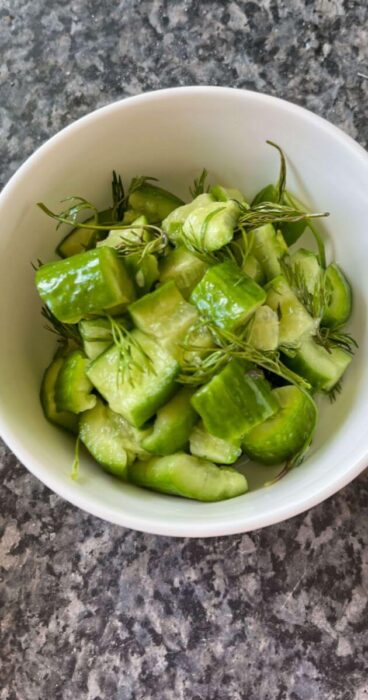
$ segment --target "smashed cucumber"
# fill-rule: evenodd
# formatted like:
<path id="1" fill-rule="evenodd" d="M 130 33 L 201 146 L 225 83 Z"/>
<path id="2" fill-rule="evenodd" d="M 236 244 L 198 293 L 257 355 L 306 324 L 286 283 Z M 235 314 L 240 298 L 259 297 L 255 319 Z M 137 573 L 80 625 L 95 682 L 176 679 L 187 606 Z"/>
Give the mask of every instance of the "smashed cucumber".
<path id="1" fill-rule="evenodd" d="M 244 494 L 248 489 L 246 478 L 241 473 L 230 467 L 219 467 L 208 461 L 200 459 L 182 452 L 178 452 L 165 457 L 158 457 L 145 461 L 136 462 L 128 468 L 129 480 L 134 484 L 163 493 L 175 495 L 206 502 L 213 502 L 231 498 Z"/>
<path id="2" fill-rule="evenodd" d="M 85 251 L 95 247 L 96 243 L 101 237 L 105 235 L 105 232 L 97 229 L 85 228 L 79 226 L 75 228 L 63 238 L 57 247 L 55 252 L 62 258 L 66 258 Z M 112 222 L 112 209 L 108 209 L 97 213 L 97 224 L 101 225 L 105 225 Z M 96 222 L 95 217 L 91 217 L 84 222 L 84 224 L 92 225 Z"/>
<path id="3" fill-rule="evenodd" d="M 91 393 L 93 386 L 86 374 L 89 361 L 80 350 L 76 350 L 68 354 L 64 361 L 57 378 L 55 389 L 55 399 L 57 407 L 59 411 L 69 411 L 73 413 L 80 413 L 86 410 L 93 408 L 96 402 L 96 396 Z"/>
<path id="4" fill-rule="evenodd" d="M 285 364 L 309 381 L 312 387 L 316 390 L 321 390 L 328 393 L 337 384 L 348 367 L 352 360 L 352 354 L 339 347 L 330 347 L 327 349 L 317 342 L 311 337 L 305 337 L 301 343 L 299 348 L 291 355 L 284 358 Z"/>
<path id="5" fill-rule="evenodd" d="M 211 434 L 207 431 L 202 422 L 194 427 L 190 435 L 190 451 L 192 455 L 220 464 L 233 464 L 241 455 L 241 449 L 240 440 L 236 441 L 226 441 Z"/>
<path id="6" fill-rule="evenodd" d="M 275 228 L 270 224 L 265 225 L 252 230 L 250 235 L 253 236 L 253 241 L 252 254 L 259 262 L 266 276 L 267 280 L 271 280 L 278 275 L 280 275 L 282 270 L 280 261 L 287 252 L 288 248 L 280 231 L 276 232 Z"/>
<path id="7" fill-rule="evenodd" d="M 293 347 L 297 346 L 304 335 L 313 333 L 317 326 L 317 322 L 313 319 L 299 300 L 287 282 L 284 276 L 280 275 L 266 285 L 267 297 L 266 303 L 270 308 L 277 312 L 279 319 L 279 342 L 280 346 L 289 346 Z"/>
<path id="8" fill-rule="evenodd" d="M 159 280 L 163 283 L 171 280 L 175 282 L 179 290 L 185 299 L 188 299 L 193 289 L 201 279 L 208 268 L 208 265 L 189 251 L 185 246 L 180 246 L 170 251 L 167 256 L 160 261 L 160 265 Z"/>
<path id="9" fill-rule="evenodd" d="M 352 291 L 349 283 L 339 266 L 334 263 L 328 266 L 325 272 L 325 281 L 327 294 L 329 295 L 329 300 L 324 312 L 322 320 L 323 325 L 331 328 L 335 328 L 344 324 L 350 317 L 352 309 Z"/>
<path id="10" fill-rule="evenodd" d="M 254 460 L 266 464 L 273 465 L 289 459 L 305 447 L 313 436 L 317 419 L 317 408 L 312 398 L 305 392 L 292 384 L 272 390 L 272 394 L 278 405 L 278 411 L 273 415 L 247 432 L 242 441 L 242 446 L 247 455 Z"/>
<path id="11" fill-rule="evenodd" d="M 78 424 L 79 420 L 77 415 L 69 411 L 60 411 L 57 406 L 55 396 L 55 388 L 59 374 L 64 364 L 65 357 L 61 356 L 56 356 L 47 368 L 43 376 L 40 393 L 40 397 L 41 403 L 45 417 L 52 423 L 65 429 L 70 432 L 74 433 L 78 433 Z"/>
<path id="12" fill-rule="evenodd" d="M 188 216 L 198 208 L 202 208 L 214 202 L 215 201 L 213 196 L 207 193 L 204 193 L 199 195 L 189 203 L 174 209 L 162 222 L 162 227 L 170 240 L 175 244 L 180 244 L 183 231 L 183 226 Z"/>
<path id="13" fill-rule="evenodd" d="M 191 404 L 191 398 L 194 392 L 193 389 L 185 387 L 180 390 L 171 400 L 158 410 L 152 431 L 148 433 L 142 443 L 144 448 L 149 452 L 156 455 L 167 455 L 185 449 L 188 443 L 192 429 L 198 419 L 198 415 Z"/>
<path id="14" fill-rule="evenodd" d="M 150 223 L 156 223 L 160 222 L 164 219 L 175 209 L 183 204 L 183 201 L 175 195 L 162 188 L 146 182 L 133 190 L 129 196 L 128 203 L 130 208 L 137 212 L 144 215 Z"/>

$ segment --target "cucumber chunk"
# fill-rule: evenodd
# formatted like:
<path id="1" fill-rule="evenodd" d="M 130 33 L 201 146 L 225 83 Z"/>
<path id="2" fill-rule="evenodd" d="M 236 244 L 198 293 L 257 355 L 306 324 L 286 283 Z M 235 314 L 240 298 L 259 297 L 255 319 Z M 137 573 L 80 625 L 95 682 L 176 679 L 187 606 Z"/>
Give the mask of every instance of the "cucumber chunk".
<path id="1" fill-rule="evenodd" d="M 188 442 L 191 431 L 198 419 L 198 416 L 191 404 L 191 398 L 194 393 L 192 389 L 184 387 L 170 401 L 161 408 L 158 411 L 152 432 L 143 440 L 143 447 L 149 452 L 156 455 L 167 455 L 185 449 Z"/>
<path id="2" fill-rule="evenodd" d="M 339 347 L 335 347 L 328 350 L 323 347 L 310 337 L 308 337 L 303 340 L 294 357 L 285 357 L 284 361 L 286 365 L 309 381 L 315 390 L 330 391 L 337 383 L 340 379 L 352 360 L 352 355 Z"/>
<path id="3" fill-rule="evenodd" d="M 197 426 L 194 427 L 190 435 L 190 451 L 192 455 L 220 464 L 232 464 L 238 459 L 241 454 L 240 440 L 232 442 L 227 441 L 210 434 L 205 428 L 201 421 Z"/>
<path id="4" fill-rule="evenodd" d="M 253 254 L 249 254 L 246 258 L 242 265 L 241 269 L 244 274 L 251 278 L 260 285 L 262 286 L 266 280 L 266 278 L 261 264 Z"/>
<path id="5" fill-rule="evenodd" d="M 218 326 L 227 330 L 232 330 L 245 323 L 255 310 L 266 301 L 266 293 L 260 286 L 249 277 L 242 273 L 233 262 L 224 262 L 209 268 L 202 279 L 192 292 L 191 300 L 196 306 L 199 312 L 212 321 Z"/>
<path id="6" fill-rule="evenodd" d="M 54 359 L 47 368 L 44 374 L 41 385 L 40 396 L 41 403 L 45 417 L 52 423 L 74 433 L 78 433 L 78 424 L 79 420 L 77 415 L 68 411 L 60 411 L 57 407 L 55 397 L 55 389 L 58 377 L 64 363 L 64 358 L 60 356 Z"/>
<path id="7" fill-rule="evenodd" d="M 257 309 L 250 323 L 250 328 L 248 338 L 248 342 L 257 349 L 264 351 L 271 351 L 276 349 L 279 344 L 279 322 L 277 313 L 268 306 L 264 305 Z"/>
<path id="8" fill-rule="evenodd" d="M 350 317 L 352 309 L 352 291 L 349 283 L 339 266 L 334 263 L 328 266 L 325 273 L 325 277 L 327 290 L 330 294 L 330 298 L 322 319 L 322 324 L 327 327 L 334 328 L 344 324 Z"/>
<path id="9" fill-rule="evenodd" d="M 235 188 L 226 188 L 220 185 L 216 185 L 211 188 L 210 192 L 216 201 L 222 201 L 235 200 L 240 203 L 244 204 L 246 201 L 241 191 Z"/>
<path id="10" fill-rule="evenodd" d="M 321 287 L 323 276 L 323 272 L 318 260 L 317 255 L 310 251 L 302 248 L 295 252 L 289 257 L 288 261 L 296 279 L 301 281 L 302 286 L 311 294 L 313 295 L 317 289 Z M 293 287 L 293 291 L 297 294 L 298 289 Z"/>
<path id="11" fill-rule="evenodd" d="M 240 215 L 240 208 L 237 202 L 231 200 L 223 202 L 212 202 L 200 207 L 195 208 L 186 218 L 182 228 L 183 232 L 182 237 L 184 243 L 187 241 L 202 249 L 209 252 L 218 250 L 231 241 Z"/>
<path id="12" fill-rule="evenodd" d="M 128 202 L 130 208 L 146 216 L 149 223 L 155 223 L 160 222 L 168 216 L 175 209 L 183 205 L 183 201 L 175 195 L 157 186 L 146 182 L 132 192 L 129 196 Z"/>
<path id="13" fill-rule="evenodd" d="M 252 253 L 261 265 L 267 279 L 270 280 L 281 274 L 281 266 L 280 261 L 287 252 L 288 248 L 280 231 L 276 232 L 272 224 L 268 224 L 252 230 L 251 234 L 254 238 L 254 243 L 252 249 Z"/>
<path id="14" fill-rule="evenodd" d="M 146 431 L 140 431 L 133 427 L 120 415 L 114 412 L 100 400 L 98 399 L 95 407 L 83 413 L 80 420 L 80 427 L 79 432 L 81 440 L 96 461 L 111 473 L 122 478 L 126 478 L 128 464 L 132 464 L 138 455 L 142 459 L 149 457 L 141 445 L 142 440 L 146 434 Z"/>
<path id="15" fill-rule="evenodd" d="M 249 457 L 264 464 L 277 464 L 294 456 L 312 439 L 317 419 L 317 408 L 311 397 L 294 385 L 290 385 L 275 389 L 271 392 L 279 404 L 279 410 L 274 415 L 250 430 L 245 436 L 242 442 L 243 449 Z"/>
<path id="16" fill-rule="evenodd" d="M 129 306 L 129 312 L 136 327 L 158 339 L 163 346 L 178 360 L 182 355 L 182 351 L 180 345 L 190 328 L 198 319 L 198 314 L 194 306 L 185 301 L 173 281 L 169 281 L 152 292 L 142 297 Z"/>
<path id="17" fill-rule="evenodd" d="M 128 469 L 130 481 L 138 485 L 163 493 L 180 496 L 206 502 L 213 502 L 235 497 L 245 493 L 248 489 L 247 481 L 243 475 L 231 467 L 219 467 L 212 463 L 180 452 L 164 457 L 153 458 L 145 462 L 137 462 Z"/>
<path id="18" fill-rule="evenodd" d="M 183 246 L 179 246 L 168 254 L 160 263 L 160 272 L 159 277 L 160 281 L 164 283 L 173 280 L 184 298 L 188 299 L 193 289 L 202 278 L 209 266 L 193 254 Z"/>
<path id="19" fill-rule="evenodd" d="M 66 357 L 58 375 L 55 388 L 55 398 L 57 407 L 59 411 L 69 411 L 73 413 L 80 413 L 94 407 L 96 403 L 96 396 L 91 393 L 93 386 L 86 374 L 89 361 L 80 350 L 75 350 Z"/>
<path id="20" fill-rule="evenodd" d="M 62 239 L 55 251 L 61 258 L 66 258 L 85 251 L 95 247 L 97 241 L 100 237 L 105 235 L 105 232 L 100 230 L 80 227 L 76 227 Z M 100 226 L 112 222 L 112 209 L 108 209 L 97 214 L 97 222 Z M 91 217 L 83 223 L 93 224 L 95 221 L 95 217 Z"/>
<path id="21" fill-rule="evenodd" d="M 138 330 L 134 330 L 127 341 L 125 352 L 114 345 L 97 358 L 90 366 L 86 372 L 93 385 L 106 400 L 112 410 L 124 416 L 130 423 L 139 428 L 156 413 L 159 408 L 174 394 L 177 387 L 175 379 L 179 371 L 179 365 L 167 351 L 152 337 L 145 334 Z"/>
<path id="22" fill-rule="evenodd" d="M 135 295 L 133 284 L 121 260 L 113 249 L 106 247 L 102 247 L 67 258 L 63 260 L 45 264 L 36 271 L 36 285 L 41 298 L 58 320 L 67 323 L 78 323 L 82 317 L 91 314 L 98 314 L 104 311 L 111 313 L 120 313 L 134 299 Z"/>
<path id="23" fill-rule="evenodd" d="M 266 304 L 279 314 L 279 342 L 280 346 L 296 347 L 299 344 L 303 335 L 313 333 L 315 330 L 318 322 L 312 318 L 298 299 L 288 284 L 284 276 L 280 275 L 266 285 L 267 297 Z"/>
<path id="24" fill-rule="evenodd" d="M 175 209 L 163 220 L 162 225 L 163 230 L 165 231 L 169 238 L 174 243 L 179 243 L 181 239 L 183 227 L 184 223 L 190 214 L 197 209 L 208 205 L 214 202 L 214 199 L 212 195 L 205 193 L 197 197 L 191 202 Z"/>
<path id="25" fill-rule="evenodd" d="M 78 328 L 83 341 L 83 347 L 85 354 L 89 359 L 94 360 L 111 345 L 113 341 L 111 325 L 109 318 L 103 317 L 98 318 L 84 319 L 79 322 Z M 131 324 L 129 318 L 125 316 L 113 318 L 122 328 L 129 328 Z"/>
<path id="26" fill-rule="evenodd" d="M 208 432 L 222 439 L 233 441 L 239 439 L 256 424 L 263 421 L 277 411 L 278 407 L 277 401 L 272 394 L 268 383 L 258 371 L 247 372 L 250 364 L 233 359 L 223 370 L 197 391 L 192 398 L 192 404 L 201 417 Z"/>

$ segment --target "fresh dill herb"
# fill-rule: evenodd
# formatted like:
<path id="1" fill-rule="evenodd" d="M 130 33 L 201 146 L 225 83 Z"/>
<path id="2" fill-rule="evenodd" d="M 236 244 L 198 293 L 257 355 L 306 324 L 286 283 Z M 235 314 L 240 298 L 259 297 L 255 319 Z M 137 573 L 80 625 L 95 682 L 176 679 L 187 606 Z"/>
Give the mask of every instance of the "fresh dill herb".
<path id="1" fill-rule="evenodd" d="M 328 216 L 329 212 L 319 213 L 311 213 L 303 211 L 299 208 L 279 203 L 265 201 L 248 208 L 239 202 L 241 213 L 239 220 L 239 225 L 251 229 L 259 227 L 266 224 L 285 223 L 291 223 L 303 221 L 309 222 L 309 219 L 314 219 Z"/>
<path id="2" fill-rule="evenodd" d="M 58 337 L 58 342 L 63 345 L 66 345 L 71 342 L 78 346 L 82 346 L 82 341 L 77 324 L 67 324 L 62 322 L 57 319 L 47 306 L 43 306 L 41 310 L 41 315 L 46 319 L 47 323 L 44 328 Z"/>
<path id="3" fill-rule="evenodd" d="M 315 279 L 309 284 L 302 266 L 298 261 L 292 262 L 289 256 L 284 256 L 280 263 L 284 275 L 289 285 L 293 290 L 299 300 L 313 318 L 318 319 L 322 318 L 324 311 L 330 300 L 330 291 L 324 274 L 321 268 Z"/>
<path id="4" fill-rule="evenodd" d="M 353 355 L 358 347 L 357 341 L 353 338 L 351 334 L 343 331 L 339 328 L 334 329 L 321 326 L 318 330 L 315 337 L 316 342 L 330 352 L 334 347 L 338 347 L 347 352 Z"/>
<path id="5" fill-rule="evenodd" d="M 133 334 L 111 316 L 107 315 L 111 326 L 112 340 L 115 347 L 119 352 L 119 366 L 117 376 L 117 383 L 119 387 L 125 379 L 134 387 L 134 378 L 131 373 L 133 369 L 137 372 L 144 374 L 148 372 L 155 372 L 154 366 L 151 357 L 147 354 Z"/>
<path id="6" fill-rule="evenodd" d="M 116 174 L 115 170 L 113 170 L 112 187 L 112 196 L 113 204 L 111 213 L 112 215 L 112 221 L 119 221 L 123 218 L 124 212 L 126 208 L 126 198 L 121 176 Z"/>
<path id="7" fill-rule="evenodd" d="M 280 157 L 280 168 L 279 177 L 277 183 L 275 187 L 277 195 L 276 196 L 276 200 L 278 203 L 282 202 L 282 198 L 285 190 L 286 182 L 286 163 L 284 154 L 280 146 L 270 140 L 268 140 L 265 142 L 278 150 Z"/>
<path id="8" fill-rule="evenodd" d="M 189 191 L 193 199 L 202 194 L 209 191 L 209 186 L 206 185 L 206 180 L 208 176 L 208 173 L 206 169 L 203 169 L 201 175 L 194 179 L 193 186 L 189 187 Z"/>
<path id="9" fill-rule="evenodd" d="M 331 403 L 335 402 L 342 390 L 342 380 L 339 380 L 332 389 L 330 389 L 327 393 L 327 395 Z"/>

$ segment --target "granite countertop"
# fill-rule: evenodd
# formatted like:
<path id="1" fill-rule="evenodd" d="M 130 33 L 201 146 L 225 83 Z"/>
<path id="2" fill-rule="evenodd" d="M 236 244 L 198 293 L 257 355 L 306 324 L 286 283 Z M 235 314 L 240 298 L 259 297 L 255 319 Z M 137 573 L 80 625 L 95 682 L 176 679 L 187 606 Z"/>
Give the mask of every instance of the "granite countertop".
<path id="1" fill-rule="evenodd" d="M 86 514 L 61 500 L 30 475 L 4 445 L 1 450 L 0 531 L 0 700 L 367 700 L 368 603 L 368 482 L 367 473 L 321 505 L 285 523 L 245 535 L 205 540 L 172 539 L 142 534 L 112 526 Z M 1 185 L 36 147 L 62 127 L 96 107 L 125 96 L 165 86 L 209 83 L 249 88 L 284 97 L 324 115 L 367 147 L 368 49 L 367 35 L 368 5 L 362 0 L 264 0 L 260 2 L 179 0 L 2 0 L 0 7 L 0 139 Z"/>

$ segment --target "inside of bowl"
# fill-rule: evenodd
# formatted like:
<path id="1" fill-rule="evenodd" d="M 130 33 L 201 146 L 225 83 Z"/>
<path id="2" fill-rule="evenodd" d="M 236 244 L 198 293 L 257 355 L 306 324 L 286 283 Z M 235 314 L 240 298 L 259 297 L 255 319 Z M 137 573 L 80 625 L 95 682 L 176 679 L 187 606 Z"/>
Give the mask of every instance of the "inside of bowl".
<path id="1" fill-rule="evenodd" d="M 225 89 L 189 89 L 160 92 L 121 102 L 87 117 L 56 137 L 26 163 L 2 195 L 0 204 L 2 225 L 0 267 L 2 290 L 0 298 L 2 333 L 0 360 L 1 396 L 1 421 L 4 438 L 25 464 L 52 489 L 91 512 L 121 524 L 160 533 L 194 535 L 225 534 L 263 525 L 293 514 L 327 496 L 357 473 L 367 452 L 368 430 L 365 416 L 368 393 L 366 304 L 368 297 L 366 207 L 367 158 L 349 140 L 317 118 L 286 103 L 260 95 Z M 39 301 L 34 288 L 32 262 L 51 260 L 62 232 L 35 205 L 40 200 L 57 209 L 60 200 L 71 194 L 84 196 L 101 208 L 108 204 L 112 168 L 122 174 L 125 182 L 138 174 L 158 177 L 162 185 L 188 199 L 188 187 L 205 166 L 212 182 L 240 188 L 250 200 L 261 187 L 277 178 L 278 160 L 274 150 L 265 144 L 267 138 L 281 145 L 288 158 L 288 187 L 313 209 L 330 211 L 331 215 L 320 227 L 329 241 L 329 250 L 346 271 L 354 289 L 354 311 L 350 326 L 359 343 L 359 351 L 344 381 L 343 391 L 334 404 L 321 400 L 319 425 L 313 447 L 305 463 L 271 488 L 259 488 L 273 471 L 247 466 L 254 492 L 228 502 L 203 504 L 143 491 L 109 477 L 84 455 L 78 482 L 70 480 L 73 445 L 71 439 L 45 421 L 39 403 L 40 379 L 55 346 L 53 337 L 43 327 Z"/>

